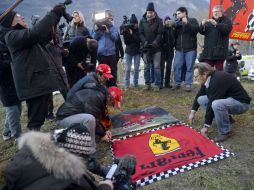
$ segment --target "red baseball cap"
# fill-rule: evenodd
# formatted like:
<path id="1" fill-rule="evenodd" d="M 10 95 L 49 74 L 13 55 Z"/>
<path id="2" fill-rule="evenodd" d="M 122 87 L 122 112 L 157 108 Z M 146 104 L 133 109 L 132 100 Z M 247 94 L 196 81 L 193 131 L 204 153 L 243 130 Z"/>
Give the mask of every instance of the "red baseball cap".
<path id="1" fill-rule="evenodd" d="M 108 90 L 110 94 L 111 94 L 115 101 L 115 106 L 118 108 L 120 108 L 120 105 L 122 97 L 122 90 L 120 88 L 113 86 L 111 87 L 109 87 Z"/>
<path id="2" fill-rule="evenodd" d="M 105 64 L 101 64 L 97 66 L 96 69 L 98 71 L 103 74 L 104 77 L 109 78 L 113 78 L 113 75 L 111 73 L 111 67 L 110 69 L 109 65 Z"/>

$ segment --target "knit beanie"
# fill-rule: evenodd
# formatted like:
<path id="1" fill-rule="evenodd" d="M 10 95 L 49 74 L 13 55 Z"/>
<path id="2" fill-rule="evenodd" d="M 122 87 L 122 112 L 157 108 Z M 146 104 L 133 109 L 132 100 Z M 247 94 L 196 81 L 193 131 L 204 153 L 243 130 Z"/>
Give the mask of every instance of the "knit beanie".
<path id="1" fill-rule="evenodd" d="M 147 11 L 155 11 L 153 2 L 149 2 L 147 6 L 146 12 Z"/>
<path id="2" fill-rule="evenodd" d="M 130 23 L 135 24 L 139 23 L 138 22 L 137 18 L 136 18 L 135 14 L 132 14 L 130 18 Z"/>

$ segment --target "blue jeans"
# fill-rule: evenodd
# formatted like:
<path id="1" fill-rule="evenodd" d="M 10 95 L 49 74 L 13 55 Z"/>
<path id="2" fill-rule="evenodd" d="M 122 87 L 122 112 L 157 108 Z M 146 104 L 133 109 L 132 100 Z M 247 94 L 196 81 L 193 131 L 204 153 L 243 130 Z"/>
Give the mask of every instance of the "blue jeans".
<path id="1" fill-rule="evenodd" d="M 230 127 L 229 114 L 241 114 L 245 112 L 249 109 L 249 105 L 245 103 L 242 103 L 230 97 L 229 98 L 223 99 L 214 100 L 212 103 L 212 107 L 214 114 L 216 123 L 220 134 L 226 134 L 231 131 Z M 197 101 L 201 107 L 206 108 L 208 103 L 208 99 L 206 95 L 204 96 L 202 96 L 198 97 Z"/>
<path id="2" fill-rule="evenodd" d="M 197 54 L 197 51 L 195 50 L 194 50 L 186 52 L 176 51 L 174 61 L 174 77 L 175 85 L 178 86 L 181 84 L 181 81 L 182 67 L 184 63 L 186 64 L 186 68 L 185 83 L 186 86 L 190 86 L 192 85 L 193 75 L 193 65 L 194 65 Z"/>
<path id="3" fill-rule="evenodd" d="M 12 106 L 4 108 L 6 109 L 5 125 L 4 123 L 3 135 L 6 136 L 10 136 L 16 138 L 18 138 L 20 136 L 21 132 L 20 118 L 21 114 L 21 105 L 19 102 L 19 104 Z"/>
<path id="4" fill-rule="evenodd" d="M 133 82 L 135 87 L 138 86 L 139 71 L 140 59 L 140 54 L 137 54 L 133 56 L 126 53 L 125 56 L 126 59 L 125 64 L 125 86 L 127 89 L 130 85 L 130 76 L 132 61 L 132 57 L 134 60 L 134 73 Z"/>
<path id="5" fill-rule="evenodd" d="M 160 87 L 161 85 L 161 72 L 160 68 L 161 52 L 157 52 L 152 54 L 148 52 L 149 53 L 144 53 L 143 57 L 144 61 L 144 70 L 145 84 L 149 86 L 151 85 L 151 68 L 152 62 L 154 65 L 154 69 L 155 85 Z"/>

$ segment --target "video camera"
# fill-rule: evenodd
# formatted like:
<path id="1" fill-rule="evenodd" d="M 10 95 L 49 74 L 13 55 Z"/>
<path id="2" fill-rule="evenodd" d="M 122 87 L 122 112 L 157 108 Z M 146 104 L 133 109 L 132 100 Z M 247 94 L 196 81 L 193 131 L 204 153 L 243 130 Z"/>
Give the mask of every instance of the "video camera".
<path id="1" fill-rule="evenodd" d="M 130 176 L 131 175 L 135 174 L 136 161 L 135 157 L 131 156 L 125 156 L 124 158 L 118 159 L 115 160 L 115 164 L 112 165 L 107 175 L 106 174 L 106 179 L 113 180 L 114 188 L 114 190 L 132 190 L 136 189 L 135 185 L 133 184 L 132 183 Z"/>
<path id="2" fill-rule="evenodd" d="M 96 24 L 99 30 L 103 31 L 107 30 L 106 29 L 104 25 L 106 25 L 108 27 L 112 25 L 109 19 L 111 16 L 112 18 L 112 11 L 108 10 L 104 10 L 106 11 L 98 12 L 94 12 L 92 16 L 92 21 L 93 19 L 94 24 Z"/>
<path id="3" fill-rule="evenodd" d="M 39 21 L 40 17 L 39 15 L 32 15 L 31 19 L 31 23 L 33 27 L 38 21 Z"/>
<path id="4" fill-rule="evenodd" d="M 128 34 L 129 33 L 129 29 L 133 29 L 132 30 L 135 28 L 135 24 L 131 23 L 130 22 L 130 21 L 127 16 L 123 16 L 123 21 L 121 26 L 120 27 L 120 33 L 121 35 Z"/>

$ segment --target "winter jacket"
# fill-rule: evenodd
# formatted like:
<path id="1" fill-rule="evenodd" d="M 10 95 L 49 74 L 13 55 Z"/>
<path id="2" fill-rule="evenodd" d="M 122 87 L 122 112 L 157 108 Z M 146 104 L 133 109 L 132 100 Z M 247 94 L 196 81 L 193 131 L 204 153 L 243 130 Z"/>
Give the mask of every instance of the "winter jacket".
<path id="1" fill-rule="evenodd" d="M 72 67 L 72 71 L 73 70 L 71 74 L 76 76 L 76 82 L 87 74 L 79 68 L 77 66 L 78 63 L 82 63 L 83 67 L 86 69 L 88 65 L 94 65 L 89 69 L 94 70 L 95 70 L 96 65 L 96 61 L 97 55 L 96 51 L 94 52 L 89 51 L 87 47 L 87 39 L 91 39 L 93 37 L 89 36 L 78 36 L 74 38 L 73 38 L 69 46 L 69 67 Z"/>
<path id="2" fill-rule="evenodd" d="M 128 33 L 123 33 L 124 42 L 126 46 L 125 50 L 125 54 L 126 53 L 132 56 L 137 55 L 135 54 L 140 54 L 140 42 L 141 42 L 140 40 L 139 33 L 138 29 L 132 29 L 133 33 L 132 34 Z"/>
<path id="3" fill-rule="evenodd" d="M 11 65 L 11 57 L 9 52 L 6 46 L 0 40 L 0 99 L 3 105 L 3 106 L 8 107 L 16 105 L 20 103 L 19 99 L 18 99 L 14 83 L 12 74 Z"/>
<path id="4" fill-rule="evenodd" d="M 180 21 L 175 24 L 175 33 L 176 45 L 176 49 L 177 51 L 186 52 L 192 51 L 197 49 L 197 34 L 199 30 L 199 26 L 198 22 L 195 18 L 191 18 L 187 17 L 187 21 L 188 20 L 187 24 L 183 23 Z"/>
<path id="5" fill-rule="evenodd" d="M 112 189 L 108 185 L 98 186 L 93 177 L 89 174 L 88 174 L 84 160 L 62 148 L 58 147 L 52 139 L 51 135 L 39 132 L 32 131 L 25 134 L 19 139 L 19 150 L 10 163 L 6 170 L 6 184 L 3 189 L 6 190 L 47 190 L 51 189 L 58 190 L 108 190 Z"/>
<path id="6" fill-rule="evenodd" d="M 158 17 L 157 12 L 155 18 L 151 19 L 153 20 L 148 21 L 146 17 L 146 13 L 145 13 L 139 24 L 139 34 L 143 48 L 147 48 L 144 46 L 148 45 L 152 45 L 153 50 L 156 51 L 161 51 L 162 34 L 163 28 L 163 24 L 162 19 Z"/>
<path id="7" fill-rule="evenodd" d="M 236 60 L 241 60 L 242 58 L 241 54 L 238 56 L 236 56 L 236 50 L 231 47 L 228 51 L 228 55 L 226 59 L 225 68 L 224 67 L 225 72 L 230 73 L 236 73 L 236 72 L 238 68 L 238 61 Z"/>
<path id="8" fill-rule="evenodd" d="M 204 49 L 202 55 L 203 59 L 206 60 L 225 60 L 227 56 L 228 52 L 229 39 L 229 35 L 232 29 L 232 24 L 230 20 L 225 16 L 223 16 L 218 19 L 216 27 L 210 23 L 206 23 L 204 26 L 200 24 L 200 34 L 204 35 L 205 36 L 204 41 Z"/>
<path id="9" fill-rule="evenodd" d="M 78 91 L 84 88 L 89 84 L 95 84 L 95 85 L 99 84 L 98 78 L 96 72 L 92 72 L 90 73 L 75 83 L 69 91 L 67 95 L 67 98 L 70 98 L 72 96 Z"/>
<path id="10" fill-rule="evenodd" d="M 100 55 L 106 56 L 115 55 L 116 53 L 115 41 L 116 43 L 118 39 L 118 35 L 119 35 L 116 27 L 112 25 L 108 27 L 109 31 L 108 33 L 103 31 L 97 30 L 99 31 L 95 31 L 92 33 L 92 37 L 98 41 L 98 50 L 97 54 Z"/>
<path id="11" fill-rule="evenodd" d="M 169 27 L 165 26 L 163 28 L 162 43 L 162 50 L 166 52 L 173 52 L 174 50 L 175 43 L 174 32 L 175 29 L 173 27 Z"/>
<path id="12" fill-rule="evenodd" d="M 215 100 L 221 99 L 225 99 L 230 97 L 242 103 L 250 104 L 251 99 L 245 90 L 236 78 L 224 72 L 220 71 L 214 71 L 212 75 L 211 76 L 209 86 L 207 89 L 205 85 L 202 85 L 198 93 L 197 94 L 193 104 L 192 109 L 193 110 L 197 111 L 199 107 L 199 105 L 197 101 L 198 97 L 203 95 L 207 95 L 209 101 L 208 102 L 205 117 L 205 124 L 211 125 L 212 121 L 214 117 L 214 113 L 212 107 L 212 102 Z"/>
<path id="13" fill-rule="evenodd" d="M 70 25 L 68 26 L 64 35 L 64 40 L 72 40 L 74 37 L 79 36 L 86 36 L 90 35 L 90 33 L 87 27 L 75 24 L 71 25 L 73 26 Z"/>
<path id="14" fill-rule="evenodd" d="M 1 29 L 0 34 L 0 40 L 3 40 L 3 35 L 7 46 L 11 54 L 12 60 L 11 65 L 17 94 L 20 100 L 24 100 L 29 99 L 40 96 L 45 95 L 57 90 L 61 90 L 66 88 L 64 82 L 60 76 L 54 63 L 51 55 L 46 48 L 45 45 L 48 44 L 51 39 L 51 28 L 60 20 L 54 12 L 49 12 L 46 16 L 31 29 L 11 29 L 6 31 Z"/>
<path id="15" fill-rule="evenodd" d="M 97 123 L 96 130 L 96 134 L 100 136 L 101 137 L 105 136 L 105 130 L 101 124 L 100 123 L 101 120 L 105 115 L 107 103 L 107 98 L 108 94 L 107 90 L 104 85 L 97 84 L 93 83 L 89 83 L 85 86 L 83 86 L 83 89 L 76 92 L 74 95 L 67 98 L 66 102 L 61 105 L 56 114 L 57 120 L 61 120 L 69 116 L 76 115 L 76 114 L 85 113 L 93 115 L 96 119 Z"/>

